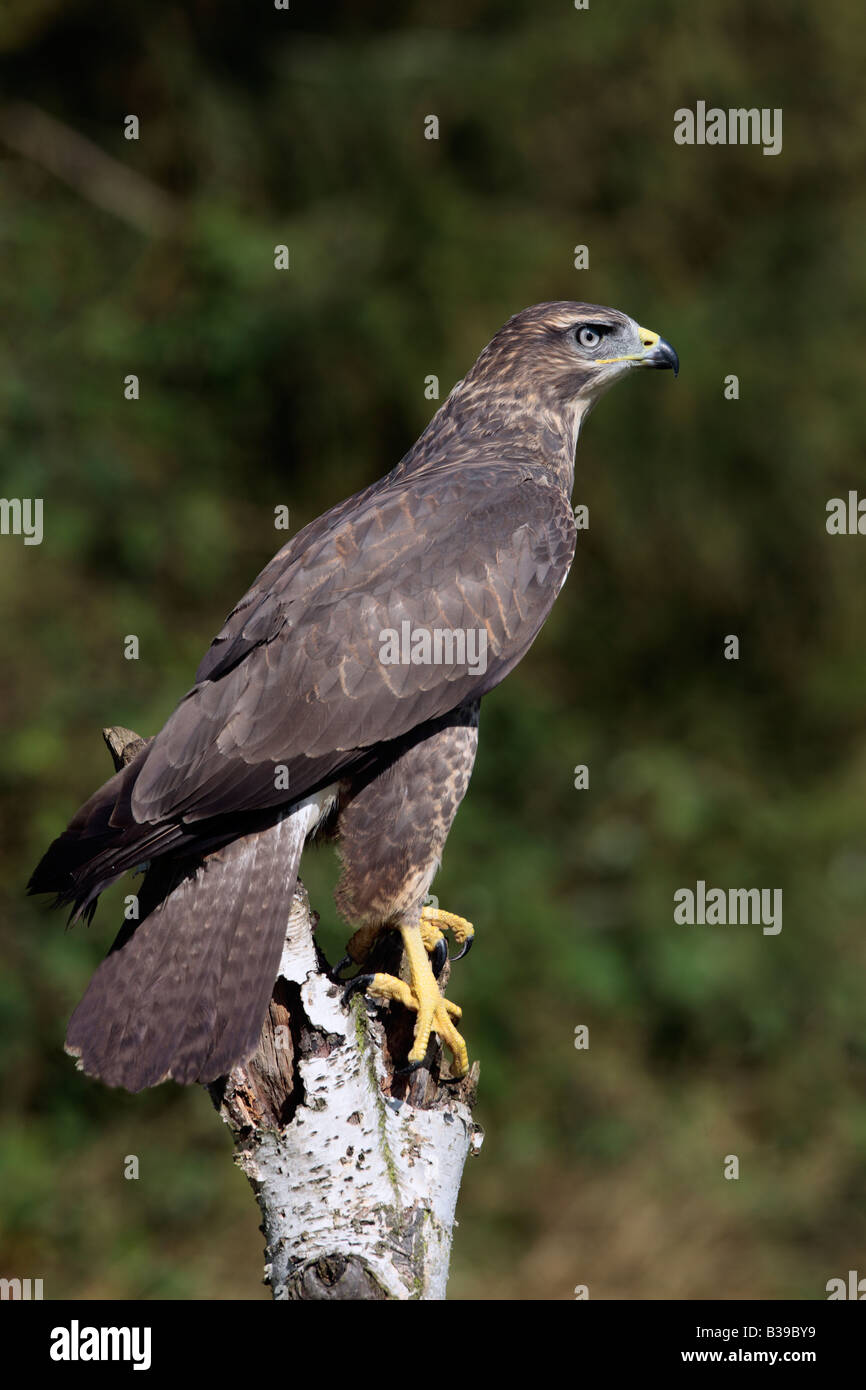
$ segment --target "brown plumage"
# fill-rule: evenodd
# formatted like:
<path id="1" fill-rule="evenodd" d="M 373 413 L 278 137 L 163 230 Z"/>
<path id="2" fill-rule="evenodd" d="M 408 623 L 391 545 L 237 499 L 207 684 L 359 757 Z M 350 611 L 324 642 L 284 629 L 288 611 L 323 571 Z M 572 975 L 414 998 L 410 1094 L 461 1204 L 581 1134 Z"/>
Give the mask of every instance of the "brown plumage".
<path id="1" fill-rule="evenodd" d="M 123 930 L 71 1020 L 67 1043 L 86 1071 L 134 1091 L 163 1079 L 211 1081 L 253 1052 L 273 984 L 303 842 L 323 822 L 336 838 L 344 862 L 337 903 L 352 926 L 375 929 L 416 923 L 473 766 L 479 700 L 508 674 L 535 639 L 565 579 L 574 553 L 575 529 L 570 502 L 575 446 L 581 421 L 603 390 L 633 365 L 677 366 L 672 348 L 616 310 L 559 302 L 536 306 L 509 320 L 447 399 L 413 448 L 390 474 L 311 523 L 281 549 L 228 618 L 199 667 L 195 683 L 157 736 L 88 800 L 37 866 L 29 891 L 53 892 L 77 914 L 91 913 L 100 892 L 126 870 L 150 863 L 140 894 L 141 922 Z M 385 664 L 382 634 L 409 623 L 412 632 L 442 630 L 484 633 L 486 663 Z"/>

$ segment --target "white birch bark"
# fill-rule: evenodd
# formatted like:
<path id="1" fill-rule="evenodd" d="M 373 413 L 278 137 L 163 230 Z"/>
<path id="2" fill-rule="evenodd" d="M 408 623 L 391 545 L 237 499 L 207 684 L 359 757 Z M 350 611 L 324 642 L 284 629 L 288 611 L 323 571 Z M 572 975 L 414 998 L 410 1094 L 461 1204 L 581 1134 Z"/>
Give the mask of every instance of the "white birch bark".
<path id="1" fill-rule="evenodd" d="M 300 884 L 293 902 L 275 997 L 257 1057 L 233 1072 L 216 1100 L 235 1137 L 236 1160 L 251 1182 L 262 1212 L 266 1249 L 265 1277 L 276 1299 L 444 1299 L 458 1194 L 466 1156 L 480 1147 L 481 1133 L 470 1117 L 476 1076 L 456 1084 L 435 1085 L 427 1071 L 395 1078 L 384 1029 L 359 996 L 343 1007 L 343 988 L 325 974 L 314 943 L 307 894 Z M 279 1097 L 288 1095 L 288 1114 L 280 1112 Z"/>

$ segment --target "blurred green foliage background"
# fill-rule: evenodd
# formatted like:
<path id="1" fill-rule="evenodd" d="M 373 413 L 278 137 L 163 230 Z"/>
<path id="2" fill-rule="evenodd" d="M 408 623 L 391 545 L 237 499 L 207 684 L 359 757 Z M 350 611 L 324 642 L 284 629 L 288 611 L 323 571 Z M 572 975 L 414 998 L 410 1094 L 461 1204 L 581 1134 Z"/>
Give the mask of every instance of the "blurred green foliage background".
<path id="1" fill-rule="evenodd" d="M 478 1115 L 488 1137 L 465 1174 L 450 1296 L 566 1299 L 583 1282 L 594 1298 L 823 1298 L 827 1279 L 866 1267 L 864 945 L 866 874 L 866 539 L 826 535 L 825 502 L 863 484 L 866 164 L 866 12 L 859 0 L 612 0 L 578 13 L 567 0 L 459 0 L 232 6 L 209 0 L 112 7 L 89 0 L 6 0 L 1 17 L 0 416 L 3 496 L 45 498 L 44 544 L 0 536 L 2 807 L 0 1274 L 44 1278 L 46 1298 L 263 1298 L 257 1211 L 206 1094 L 170 1086 L 132 1098 L 79 1076 L 61 1050 L 66 1020 L 119 923 L 119 889 L 106 896 L 93 926 L 72 931 L 22 894 L 27 875 L 49 840 L 111 768 L 98 731 L 111 722 L 154 733 L 175 705 L 223 617 L 285 537 L 272 529 L 275 504 L 291 507 L 293 530 L 395 464 L 429 419 L 423 378 L 437 373 L 444 395 L 508 315 L 540 299 L 571 298 L 613 304 L 660 332 L 680 351 L 682 376 L 639 375 L 600 404 L 579 442 L 575 499 L 591 508 L 570 579 L 534 651 L 484 706 L 478 766 L 435 887 L 443 903 L 475 921 L 479 944 L 452 984 L 482 1076 Z M 673 111 L 697 102 L 784 109 L 784 151 L 674 145 Z M 714 886 L 783 888 L 784 928 L 675 926 L 672 893 L 701 879 Z M 138 213 L 102 207 L 89 153 L 52 173 L 64 139 L 46 134 L 45 115 L 145 180 Z M 329 896 L 335 870 L 326 850 L 304 866 L 326 946 L 336 956 L 345 937 Z M 725 634 L 741 635 L 740 661 L 722 659 Z M 290 246 L 291 271 L 273 270 L 273 246 Z M 141 660 L 123 660 L 125 634 L 141 636 Z M 123 1180 L 123 1157 L 140 1156 L 141 1180 Z M 740 1181 L 723 1180 L 725 1154 L 740 1156 Z M 590 765 L 590 790 L 573 789 L 575 764 Z M 141 376 L 141 400 L 123 400 L 129 372 Z M 589 271 L 572 268 L 576 243 L 590 247 Z M 740 400 L 723 399 L 726 374 L 739 374 Z M 123 139 L 126 114 L 140 116 L 140 140 Z M 442 122 L 438 143 L 422 138 L 429 113 Z M 590 1051 L 572 1046 L 579 1023 L 590 1026 Z"/>

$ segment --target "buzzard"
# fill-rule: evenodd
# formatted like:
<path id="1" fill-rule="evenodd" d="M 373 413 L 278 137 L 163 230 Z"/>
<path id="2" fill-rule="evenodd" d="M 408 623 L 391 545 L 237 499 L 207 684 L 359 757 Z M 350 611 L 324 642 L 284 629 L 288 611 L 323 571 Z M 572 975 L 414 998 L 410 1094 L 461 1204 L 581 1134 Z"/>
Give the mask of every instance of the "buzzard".
<path id="1" fill-rule="evenodd" d="M 467 1048 L 455 1025 L 461 1010 L 443 997 L 435 977 L 444 959 L 446 929 L 466 951 L 474 928 L 462 918 L 425 904 L 454 817 L 468 786 L 475 756 L 480 701 L 520 661 L 538 634 L 566 578 L 577 537 L 570 500 L 577 437 L 583 420 L 602 392 L 636 366 L 679 369 L 676 353 L 664 340 L 614 309 L 584 303 L 554 302 L 534 306 L 509 319 L 444 402 L 414 446 L 389 474 L 305 526 L 265 567 L 212 642 L 190 688 L 160 732 L 84 804 L 35 869 L 28 889 L 72 906 L 72 919 L 92 915 L 100 892 L 125 872 L 144 864 L 137 922 L 126 923 L 70 1020 L 66 1045 L 85 1072 L 134 1092 L 172 1077 L 177 1083 L 212 1082 L 255 1051 L 277 972 L 302 848 L 317 833 L 335 840 L 342 864 L 335 900 L 354 932 L 346 950 L 362 967 L 379 932 L 400 931 L 411 983 L 381 972 L 360 979 L 376 1002 L 397 1001 L 417 1013 L 410 1065 L 423 1062 L 432 1031 L 450 1048 L 458 1074 L 467 1070 Z"/>

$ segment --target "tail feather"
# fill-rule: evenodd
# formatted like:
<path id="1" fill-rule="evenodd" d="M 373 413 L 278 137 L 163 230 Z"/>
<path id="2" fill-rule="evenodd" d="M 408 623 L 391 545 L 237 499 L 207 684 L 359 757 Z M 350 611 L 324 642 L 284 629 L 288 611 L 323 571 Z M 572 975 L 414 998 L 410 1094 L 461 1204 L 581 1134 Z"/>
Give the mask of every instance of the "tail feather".
<path id="1" fill-rule="evenodd" d="M 64 832 L 53 841 L 35 869 L 28 884 L 28 893 L 56 893 L 55 905 L 70 903 L 74 905 L 73 920 L 89 908 L 101 891 L 124 872 L 149 858 L 154 840 L 179 839 L 179 826 L 166 823 L 155 825 L 136 822 L 131 811 L 131 798 L 134 785 L 149 751 L 151 741 L 145 744 L 134 758 L 98 789 L 80 808 Z"/>
<path id="2" fill-rule="evenodd" d="M 303 805 L 267 827 L 242 836 L 196 860 L 157 860 L 147 873 L 139 897 L 143 919 L 123 928 L 70 1020 L 66 1047 L 86 1073 L 133 1092 L 171 1078 L 182 1084 L 211 1082 L 248 1058 L 256 1049 L 278 967 L 303 845 L 315 811 Z"/>

